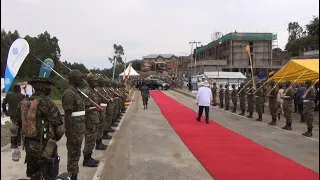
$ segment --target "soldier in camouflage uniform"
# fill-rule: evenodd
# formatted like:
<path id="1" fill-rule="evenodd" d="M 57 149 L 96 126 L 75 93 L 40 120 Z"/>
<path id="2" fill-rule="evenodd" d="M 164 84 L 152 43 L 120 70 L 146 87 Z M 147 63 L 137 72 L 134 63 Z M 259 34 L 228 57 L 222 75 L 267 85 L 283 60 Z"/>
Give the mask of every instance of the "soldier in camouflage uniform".
<path id="1" fill-rule="evenodd" d="M 302 134 L 303 135 L 309 137 L 313 136 L 312 132 L 313 126 L 313 122 L 314 114 L 315 104 L 314 100 L 316 99 L 316 90 L 312 87 L 312 81 L 310 80 L 306 80 L 305 83 L 306 88 L 310 89 L 307 93 L 303 101 L 303 111 L 304 119 L 306 122 L 308 131 Z"/>
<path id="2" fill-rule="evenodd" d="M 218 107 L 222 109 L 224 106 L 223 99 L 224 101 L 224 91 L 223 86 L 224 85 L 220 84 L 219 95 L 219 99 L 220 107 Z"/>
<path id="3" fill-rule="evenodd" d="M 248 87 L 250 90 L 246 93 L 247 95 L 247 104 L 248 102 L 247 112 L 250 114 L 246 117 L 249 118 L 253 118 L 252 114 L 253 116 L 254 104 L 254 94 L 253 96 L 254 89 L 252 87 L 254 86 L 250 83 L 248 86 Z"/>
<path id="4" fill-rule="evenodd" d="M 52 82 L 46 78 L 35 78 L 27 83 L 34 87 L 35 92 L 32 96 L 23 100 L 18 105 L 15 120 L 11 129 L 11 139 L 12 157 L 13 161 L 19 161 L 21 155 L 17 144 L 20 131 L 22 131 L 24 145 L 26 153 L 25 161 L 27 164 L 27 169 L 26 174 L 33 180 L 54 180 L 58 176 L 60 159 L 58 155 L 56 142 L 61 139 L 65 132 L 61 115 L 59 110 L 55 103 L 48 98 L 48 97 L 51 92 L 51 88 Z"/>
<path id="5" fill-rule="evenodd" d="M 148 101 L 149 97 L 150 99 L 149 88 L 145 85 L 147 84 L 143 83 L 141 89 L 141 94 L 143 103 L 144 109 L 147 109 Z"/>
<path id="6" fill-rule="evenodd" d="M 231 99 L 233 104 L 233 108 L 232 112 L 235 113 L 236 113 L 237 103 L 237 91 L 235 87 L 235 84 L 232 84 L 232 86 Z"/>
<path id="7" fill-rule="evenodd" d="M 98 160 L 95 160 L 91 157 L 96 143 L 98 143 L 96 147 L 96 149 L 102 150 L 106 150 L 106 146 L 102 142 L 97 142 L 97 132 L 98 126 L 100 122 L 100 113 L 92 103 L 88 101 L 85 102 L 86 113 L 85 116 L 86 118 L 85 125 L 86 123 L 85 141 L 83 152 L 84 158 L 83 162 L 83 166 L 90 167 L 96 167 L 99 162 Z M 98 84 L 99 77 L 95 75 L 91 75 L 93 76 L 88 76 L 86 81 L 88 82 L 89 86 L 87 86 L 83 88 L 81 88 L 83 92 L 89 96 L 92 100 L 98 104 L 100 104 L 101 100 L 99 95 L 94 89 Z"/>
<path id="8" fill-rule="evenodd" d="M 262 88 L 263 92 L 262 96 L 263 100 L 262 113 L 264 113 L 265 105 L 267 96 L 266 98 L 266 96 L 268 92 L 266 91 L 268 91 L 267 86 L 263 86 Z"/>
<path id="9" fill-rule="evenodd" d="M 261 84 L 262 83 L 257 83 L 257 92 L 255 94 L 255 103 L 256 111 L 258 114 L 258 119 L 257 117 L 256 121 L 262 121 L 263 105 L 263 98 L 264 94 L 262 88 L 260 88 Z"/>
<path id="10" fill-rule="evenodd" d="M 239 95 L 240 105 L 241 113 L 239 115 L 243 116 L 245 115 L 246 99 L 246 93 L 244 88 L 243 90 L 244 86 L 244 83 L 241 83 L 239 89 L 239 93 L 240 91 Z"/>
<path id="11" fill-rule="evenodd" d="M 115 88 L 115 82 L 111 81 L 110 92 L 112 92 L 112 93 L 114 97 L 115 107 L 113 113 L 112 122 L 112 126 L 116 127 L 117 125 L 118 127 L 117 121 L 117 117 L 119 113 L 120 109 L 119 111 L 119 99 L 120 95 L 118 94 L 114 88 Z"/>
<path id="12" fill-rule="evenodd" d="M 113 114 L 115 107 L 114 97 L 113 93 L 111 93 L 109 88 L 110 86 L 110 81 L 106 79 L 104 79 L 103 84 L 103 89 L 108 96 L 109 98 L 110 96 L 111 100 L 112 101 L 108 102 L 107 110 L 106 114 L 107 112 L 106 118 L 107 118 L 106 122 L 107 121 L 104 132 L 104 136 L 108 135 L 108 132 L 115 132 L 115 131 L 111 126 L 112 122 Z"/>
<path id="13" fill-rule="evenodd" d="M 67 142 L 68 157 L 67 160 L 67 168 L 68 172 L 72 174 L 72 180 L 77 180 L 77 175 L 79 172 L 79 168 L 78 164 L 81 154 L 81 147 L 83 139 L 85 135 L 86 130 L 86 126 L 85 121 L 86 121 L 85 112 L 85 100 L 81 94 L 77 89 L 81 86 L 86 75 L 81 73 L 79 70 L 71 70 L 68 75 L 69 83 L 69 87 L 64 91 L 62 99 L 62 106 L 64 110 L 65 114 L 65 122 Z"/>
<path id="14" fill-rule="evenodd" d="M 214 82 L 211 89 L 213 98 L 213 104 L 211 105 L 216 106 L 217 105 L 216 101 L 216 97 L 217 91 L 216 83 Z"/>
<path id="15" fill-rule="evenodd" d="M 270 84 L 271 91 L 267 97 L 269 98 L 269 108 L 272 119 L 273 120 L 269 123 L 267 124 L 272 125 L 276 125 L 277 115 L 277 100 L 278 90 L 277 88 L 273 88 L 275 84 L 274 80 L 272 80 L 268 83 Z"/>
<path id="16" fill-rule="evenodd" d="M 282 129 L 288 130 L 292 130 L 291 123 L 292 125 L 292 113 L 294 94 L 294 90 L 290 87 L 291 83 L 290 81 L 286 81 L 285 84 L 286 88 L 284 94 L 283 98 L 282 96 L 283 102 L 283 106 L 284 116 L 286 119 L 286 124 Z"/>
<path id="17" fill-rule="evenodd" d="M 94 90 L 98 92 L 99 92 L 100 97 L 102 102 L 101 102 L 100 106 L 104 108 L 103 109 L 100 113 L 100 124 L 98 125 L 97 138 L 96 149 L 101 150 L 105 149 L 100 147 L 97 145 L 102 143 L 99 142 L 103 140 L 101 139 L 110 139 L 113 137 L 109 135 L 108 134 L 110 125 L 111 125 L 108 118 L 107 119 L 107 114 L 108 106 L 111 102 L 111 98 L 109 98 L 109 95 L 103 90 L 104 80 L 101 76 L 100 78 L 99 76 L 98 85 Z M 108 130 L 107 128 L 108 126 Z"/>
<path id="18" fill-rule="evenodd" d="M 225 97 L 224 95 L 225 101 L 225 110 L 229 110 L 230 99 L 230 95 L 229 84 L 226 84 L 225 87 L 225 94 L 224 92 Z"/>

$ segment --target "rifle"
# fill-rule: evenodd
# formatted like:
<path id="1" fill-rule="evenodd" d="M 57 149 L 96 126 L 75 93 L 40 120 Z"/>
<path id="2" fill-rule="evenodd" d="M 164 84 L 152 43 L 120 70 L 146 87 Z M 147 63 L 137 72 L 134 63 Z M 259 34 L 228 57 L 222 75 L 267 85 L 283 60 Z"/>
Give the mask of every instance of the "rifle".
<path id="1" fill-rule="evenodd" d="M 240 92 L 242 92 L 245 87 L 252 81 L 252 79 L 246 83 L 238 93 L 239 96 Z"/>
<path id="2" fill-rule="evenodd" d="M 272 88 L 266 96 L 269 96 L 272 90 L 277 87 L 278 83 L 282 81 L 281 80 L 288 74 L 288 71 L 285 75 L 280 78 L 281 79 L 277 81 L 277 82 Z"/>
<path id="3" fill-rule="evenodd" d="M 292 87 L 296 82 L 299 78 L 300 80 L 300 76 L 301 77 L 308 71 L 304 71 L 293 83 L 289 86 L 290 87 L 286 89 L 284 93 L 285 96 L 287 92 L 287 91 L 292 88 Z"/>
<path id="4" fill-rule="evenodd" d="M 75 88 L 71 86 L 70 87 L 81 94 L 90 102 L 95 106 L 98 111 L 101 111 L 103 108 L 95 102 L 83 92 L 78 88 Z M 69 83 L 69 81 L 56 71 L 48 65 L 44 63 L 44 62 L 34 55 L 30 54 L 33 56 L 43 64 L 49 68 L 60 77 L 64 80 Z"/>
<path id="5" fill-rule="evenodd" d="M 315 85 L 319 80 L 318 78 L 312 85 L 312 86 L 309 87 L 306 91 L 302 97 L 304 100 L 306 96 L 308 94 L 312 87 L 313 88 Z"/>

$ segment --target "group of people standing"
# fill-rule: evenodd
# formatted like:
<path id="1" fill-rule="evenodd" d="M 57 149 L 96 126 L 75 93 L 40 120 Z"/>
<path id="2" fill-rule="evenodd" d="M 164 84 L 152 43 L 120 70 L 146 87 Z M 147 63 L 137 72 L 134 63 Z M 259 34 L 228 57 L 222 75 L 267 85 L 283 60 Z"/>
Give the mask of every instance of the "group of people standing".
<path id="1" fill-rule="evenodd" d="M 125 103 L 128 92 L 122 83 L 117 83 L 99 76 L 94 75 L 88 76 L 82 73 L 78 70 L 71 70 L 68 75 L 69 86 L 64 92 L 62 98 L 62 105 L 64 112 L 64 122 L 62 119 L 60 111 L 54 102 L 49 99 L 53 82 L 46 78 L 35 78 L 27 83 L 32 85 L 35 91 L 31 97 L 26 98 L 22 96 L 17 89 L 12 93 L 8 93 L 4 103 L 9 102 L 9 112 L 13 111 L 17 113 L 8 114 L 11 118 L 13 125 L 11 129 L 11 139 L 12 157 L 13 161 L 19 161 L 21 154 L 19 148 L 21 138 L 23 147 L 26 151 L 27 176 L 33 180 L 44 179 L 53 180 L 58 176 L 60 157 L 58 156 L 57 143 L 65 134 L 67 138 L 67 170 L 71 175 L 71 180 L 76 180 L 79 172 L 79 161 L 81 154 L 81 148 L 83 139 L 85 139 L 85 145 L 82 153 L 84 154 L 83 166 L 90 167 L 97 167 L 99 161 L 92 158 L 93 149 L 100 150 L 106 150 L 107 146 L 102 143 L 102 139 L 109 139 L 113 138 L 107 133 L 116 131 L 111 127 L 116 127 L 122 115 L 125 111 Z M 5 108 L 3 112 L 8 112 Z M 6 107 L 3 103 L 2 108 Z"/>
<path id="2" fill-rule="evenodd" d="M 215 106 L 217 105 L 217 90 L 218 92 L 220 108 L 228 111 L 230 108 L 234 114 L 235 112 L 236 114 L 238 99 L 239 96 L 241 114 L 238 115 L 245 116 L 246 110 L 248 114 L 246 118 L 253 118 L 254 106 L 258 116 L 257 121 L 262 121 L 262 116 L 264 112 L 264 108 L 268 97 L 269 108 L 272 120 L 268 125 L 276 125 L 276 121 L 280 119 L 280 115 L 282 112 L 286 120 L 286 125 L 282 129 L 288 130 L 292 130 L 292 114 L 294 106 L 293 102 L 295 97 L 295 91 L 291 84 L 291 81 L 287 81 L 282 84 L 276 85 L 273 80 L 266 82 L 261 81 L 256 84 L 256 88 L 257 89 L 253 88 L 253 84 L 249 82 L 248 84 L 241 83 L 239 88 L 237 90 L 233 83 L 231 93 L 229 89 L 229 84 L 225 84 L 224 89 L 222 84 L 220 84 L 219 92 L 214 82 L 210 87 L 213 95 L 212 105 Z M 315 101 L 317 96 L 317 92 L 314 87 L 312 87 L 312 80 L 308 80 L 304 82 L 304 89 L 299 90 L 299 103 L 301 104 L 299 109 L 300 113 L 303 118 L 300 122 L 306 122 L 308 131 L 302 134 L 310 138 L 312 135 L 314 112 L 316 104 Z M 230 105 L 230 99 L 231 99 L 233 106 L 231 109 Z M 268 92 L 267 86 L 269 85 L 270 87 Z"/>

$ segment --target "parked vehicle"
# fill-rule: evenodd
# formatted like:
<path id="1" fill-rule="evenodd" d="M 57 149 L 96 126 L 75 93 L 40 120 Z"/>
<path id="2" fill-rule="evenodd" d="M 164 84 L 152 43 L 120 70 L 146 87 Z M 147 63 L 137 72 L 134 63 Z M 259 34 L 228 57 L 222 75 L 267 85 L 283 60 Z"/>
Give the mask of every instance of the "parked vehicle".
<path id="1" fill-rule="evenodd" d="M 146 79 L 142 82 L 146 83 L 147 86 L 152 90 L 158 89 L 162 90 L 166 90 L 170 88 L 170 85 L 167 83 L 161 80 L 157 79 Z"/>

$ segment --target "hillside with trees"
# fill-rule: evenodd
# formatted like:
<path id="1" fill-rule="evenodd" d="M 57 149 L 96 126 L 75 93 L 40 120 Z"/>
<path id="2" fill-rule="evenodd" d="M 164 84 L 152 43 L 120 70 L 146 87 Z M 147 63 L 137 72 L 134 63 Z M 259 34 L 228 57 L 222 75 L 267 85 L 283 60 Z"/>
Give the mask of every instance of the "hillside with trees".
<path id="1" fill-rule="evenodd" d="M 64 66 L 66 66 L 71 69 L 77 69 L 84 73 L 90 71 L 95 74 L 100 74 L 109 78 L 112 78 L 113 68 L 103 69 L 89 69 L 83 64 L 78 62 L 72 63 L 65 61 L 60 61 L 61 54 L 61 50 L 59 46 L 59 41 L 57 37 L 50 35 L 48 31 L 42 33 L 35 37 L 28 36 L 22 37 L 20 36 L 18 31 L 10 32 L 12 31 L 6 32 L 3 28 L 1 31 L 1 78 L 4 78 L 5 71 L 7 58 L 9 49 L 11 45 L 15 40 L 19 38 L 23 38 L 29 43 L 30 49 L 30 53 L 25 60 L 22 65 L 13 83 L 13 84 L 21 82 L 27 81 L 33 77 L 38 76 L 41 66 L 41 62 L 34 57 L 35 56 L 42 60 L 50 58 L 54 61 L 55 67 L 54 69 L 64 77 L 67 77 L 67 73 L 70 71 Z M 52 90 L 52 94 L 51 95 L 53 99 L 60 99 L 63 92 L 66 88 L 68 86 L 67 82 L 62 79 L 53 72 L 50 75 L 55 85 Z M 124 48 L 120 45 L 113 44 L 115 45 L 113 47 L 115 51 L 114 57 L 109 57 L 110 62 L 113 63 L 114 58 L 117 63 L 115 70 L 115 79 L 123 70 L 125 65 L 122 58 L 124 54 Z M 137 60 L 132 61 L 132 66 L 139 72 L 141 68 L 141 61 Z M 12 91 L 12 85 L 10 89 Z M 129 63 L 125 64 L 128 65 Z"/>

